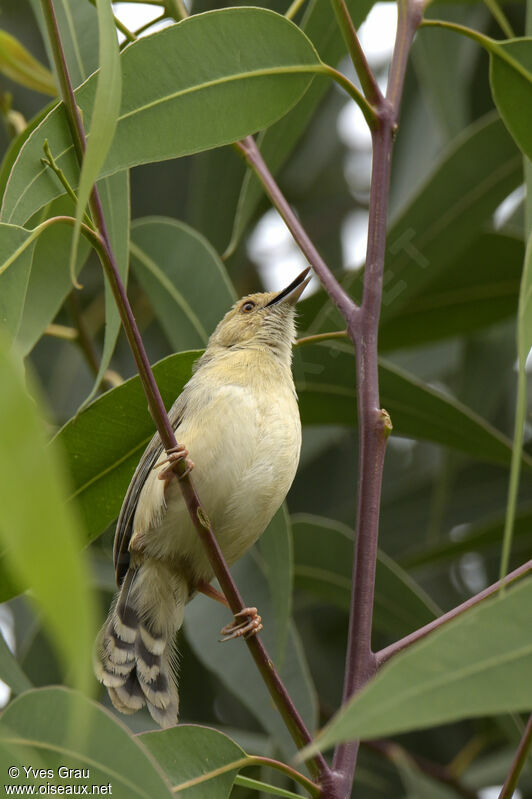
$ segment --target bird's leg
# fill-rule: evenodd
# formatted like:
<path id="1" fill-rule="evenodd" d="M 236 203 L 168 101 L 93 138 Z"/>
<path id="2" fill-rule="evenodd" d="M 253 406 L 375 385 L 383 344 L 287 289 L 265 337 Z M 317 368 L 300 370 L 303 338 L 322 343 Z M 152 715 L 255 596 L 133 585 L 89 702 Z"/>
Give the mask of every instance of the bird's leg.
<path id="1" fill-rule="evenodd" d="M 222 604 L 226 607 L 229 607 L 229 603 L 223 594 L 212 586 L 211 584 L 205 581 L 201 581 L 195 586 L 195 590 Z"/>
<path id="2" fill-rule="evenodd" d="M 165 469 L 158 474 L 158 479 L 169 482 L 173 477 L 177 477 L 177 479 L 183 479 L 194 468 L 194 464 L 188 457 L 188 451 L 184 445 L 179 445 L 175 447 L 167 450 L 167 458 L 157 464 L 154 468 L 157 469 L 165 464 L 169 464 Z M 176 475 L 173 470 L 174 464 L 181 459 L 185 459 L 186 467 L 186 471 L 181 475 Z"/>
<path id="3" fill-rule="evenodd" d="M 257 608 L 253 607 L 243 609 L 234 615 L 234 621 L 222 628 L 221 633 L 224 637 L 221 642 L 231 640 L 242 636 L 246 637 L 250 637 L 258 633 L 263 627 L 261 621 L 261 617 L 258 613 Z M 205 581 L 201 581 L 195 585 L 195 590 L 215 600 L 227 607 L 229 607 L 227 600 L 223 594 L 216 589 L 209 583 Z"/>
<path id="4" fill-rule="evenodd" d="M 261 621 L 261 617 L 258 613 L 257 608 L 256 607 L 246 608 L 235 614 L 233 622 L 222 628 L 221 633 L 225 637 L 219 640 L 225 642 L 242 636 L 246 638 L 256 635 L 263 627 Z"/>

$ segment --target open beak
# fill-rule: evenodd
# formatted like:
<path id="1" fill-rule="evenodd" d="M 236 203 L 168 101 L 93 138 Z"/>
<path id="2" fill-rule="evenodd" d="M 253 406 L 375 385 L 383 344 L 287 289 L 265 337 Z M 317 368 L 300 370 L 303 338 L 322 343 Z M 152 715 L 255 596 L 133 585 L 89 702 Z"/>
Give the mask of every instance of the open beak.
<path id="1" fill-rule="evenodd" d="M 310 267 L 307 267 L 288 286 L 277 294 L 266 306 L 267 307 L 286 302 L 291 305 L 295 305 L 300 297 L 305 288 L 311 279 Z"/>

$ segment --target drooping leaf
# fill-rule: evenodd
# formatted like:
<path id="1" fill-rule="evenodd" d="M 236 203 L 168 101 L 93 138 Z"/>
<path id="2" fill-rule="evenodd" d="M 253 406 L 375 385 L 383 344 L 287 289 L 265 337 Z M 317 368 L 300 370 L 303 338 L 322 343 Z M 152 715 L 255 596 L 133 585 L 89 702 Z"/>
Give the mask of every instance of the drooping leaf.
<path id="1" fill-rule="evenodd" d="M 82 695 L 61 687 L 53 687 L 29 691 L 13 701 L 4 712 L 0 721 L 0 762 L 3 773 L 7 775 L 9 766 L 19 766 L 20 777 L 10 779 L 10 784 L 17 785 L 35 786 L 36 792 L 43 781 L 42 775 L 27 777 L 22 765 L 52 770 L 57 782 L 65 787 L 65 777 L 58 774 L 59 766 L 89 771 L 88 778 L 81 776 L 70 783 L 76 786 L 87 785 L 90 792 L 92 785 L 110 787 L 109 794 L 120 799 L 154 799 L 174 796 L 161 771 L 146 750 L 113 715 Z"/>
<path id="2" fill-rule="evenodd" d="M 21 322 L 31 269 L 35 242 L 35 238 L 30 231 L 18 226 L 2 224 L 0 228 L 0 324 L 12 338 L 16 337 Z"/>
<path id="3" fill-rule="evenodd" d="M 15 82 L 34 90 L 49 95 L 56 96 L 56 90 L 53 76 L 47 68 L 43 65 L 13 36 L 6 31 L 0 29 L 0 72 Z"/>
<path id="4" fill-rule="evenodd" d="M 349 610 L 352 584 L 353 534 L 346 526 L 332 520 L 305 514 L 298 514 L 291 519 L 294 537 L 295 585 L 346 611 Z M 419 585 L 396 563 L 383 552 L 379 552 L 377 564 L 374 613 L 374 623 L 377 630 L 386 634 L 405 635 L 433 620 L 440 612 L 437 606 Z"/>
<path id="5" fill-rule="evenodd" d="M 532 683 L 529 678 L 532 667 L 532 642 L 526 633 L 532 592 L 532 579 L 527 578 L 508 590 L 503 597 L 496 596 L 469 610 L 393 658 L 372 681 L 331 720 L 316 738 L 311 751 L 326 749 L 338 741 L 360 738 L 377 738 L 463 719 L 516 711 L 528 711 L 532 705 Z"/>
<path id="6" fill-rule="evenodd" d="M 242 748 L 222 732 L 198 725 L 181 725 L 167 730 L 144 733 L 138 737 L 141 742 L 151 754 L 165 774 L 174 791 L 183 791 L 187 783 L 196 780 L 232 763 L 246 758 L 246 754 Z M 185 789 L 188 799 L 227 799 L 230 793 L 238 770 L 234 769 Z"/>
<path id="7" fill-rule="evenodd" d="M 532 123 L 532 37 L 527 37 L 496 43 L 496 47 L 490 50 L 490 81 L 494 100 L 501 115 L 510 132 L 525 155 L 532 159 L 532 146 L 530 134 L 530 127 Z"/>
<path id="8" fill-rule="evenodd" d="M 518 372 L 514 438 L 506 518 L 502 550 L 500 576 L 504 577 L 508 569 L 516 510 L 520 476 L 525 422 L 527 410 L 527 378 L 526 365 L 528 356 L 532 347 L 532 233 L 528 241 L 520 289 L 517 330 Z"/>
<path id="9" fill-rule="evenodd" d="M 129 182 L 129 172 L 126 170 L 99 181 L 98 186 L 112 248 L 118 271 L 123 283 L 127 287 L 129 263 L 129 235 L 130 213 Z M 102 380 L 111 360 L 115 347 L 121 324 L 120 316 L 109 280 L 104 276 L 105 292 L 105 331 L 104 344 L 98 371 L 93 388 L 85 402 L 89 402 L 95 394 Z"/>
<path id="10" fill-rule="evenodd" d="M 22 355 L 26 356 L 33 348 L 43 334 L 48 324 L 52 322 L 72 288 L 72 283 L 68 267 L 73 229 L 67 225 L 55 224 L 47 228 L 36 240 L 21 321 L 16 340 Z M 72 200 L 65 195 L 53 201 L 47 210 L 49 217 L 61 215 L 72 216 L 74 208 Z M 75 271 L 77 276 L 87 258 L 91 248 L 84 236 L 79 243 L 77 263 Z"/>
<path id="11" fill-rule="evenodd" d="M 7 352 L 7 342 L 2 337 L 0 349 L 0 414 L 3 430 L 0 440 L 0 502 L 2 509 L 0 536 L 4 549 L 4 560 L 16 583 L 29 585 L 43 615 L 44 622 L 71 677 L 80 685 L 86 685 L 93 637 L 93 607 L 88 586 L 88 570 L 79 552 L 82 537 L 80 525 L 72 508 L 65 504 L 66 486 L 65 471 L 59 453 L 46 446 L 43 421 L 27 391 L 19 364 Z"/>
<path id="12" fill-rule="evenodd" d="M 301 98 L 321 65 L 312 44 L 298 28 L 283 17 L 265 9 L 253 8 L 233 8 L 192 16 L 177 24 L 140 39 L 121 53 L 123 82 L 122 100 L 115 137 L 101 174 L 105 176 L 137 164 L 165 160 L 229 143 L 270 125 L 288 111 Z M 42 143 L 48 138 L 53 154 L 72 186 L 78 186 L 78 169 L 62 108 L 51 112 L 32 134 L 22 148 L 7 185 L 2 211 L 3 221 L 23 221 L 58 194 L 58 190 L 39 166 Z M 85 127 L 90 129 L 97 75 L 87 80 L 76 93 L 76 100 L 82 111 Z"/>
<path id="13" fill-rule="evenodd" d="M 112 7 L 110 0 L 96 0 L 99 47 L 97 81 L 91 115 L 90 128 L 85 122 L 86 146 L 82 161 L 78 187 L 75 220 L 72 242 L 71 272 L 75 261 L 81 223 L 92 191 L 112 143 L 117 125 L 122 89 L 122 79 L 117 36 Z"/>
<path id="14" fill-rule="evenodd" d="M 184 223 L 164 217 L 150 217 L 134 221 L 131 234 L 131 264 L 135 274 L 149 298 L 159 321 L 162 325 L 173 348 L 179 350 L 206 345 L 209 336 L 236 298 L 235 293 L 223 264 L 216 252 L 203 236 Z"/>

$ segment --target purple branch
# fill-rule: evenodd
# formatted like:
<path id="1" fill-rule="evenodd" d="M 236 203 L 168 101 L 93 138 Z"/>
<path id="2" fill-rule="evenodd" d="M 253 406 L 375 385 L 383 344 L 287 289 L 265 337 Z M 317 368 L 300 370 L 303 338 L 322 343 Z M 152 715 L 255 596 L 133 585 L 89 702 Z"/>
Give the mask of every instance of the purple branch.
<path id="1" fill-rule="evenodd" d="M 532 560 L 530 560 L 509 574 L 502 580 L 498 581 L 450 611 L 382 650 L 376 654 L 377 666 L 379 668 L 393 656 L 423 638 L 427 635 L 491 596 L 497 593 L 502 586 L 506 586 L 532 571 Z"/>
<path id="2" fill-rule="evenodd" d="M 148 402 L 150 410 L 163 444 L 167 451 L 177 446 L 175 435 L 152 371 L 114 256 L 98 191 L 95 185 L 90 198 L 89 206 L 99 234 L 97 248 L 114 296 Z M 196 530 L 204 545 L 211 565 L 233 613 L 239 612 L 246 606 L 232 578 L 205 511 L 202 506 L 186 468 L 185 460 L 181 459 L 174 467 L 185 502 Z M 293 703 L 262 642 L 256 636 L 245 640 L 247 645 L 274 701 L 297 745 L 303 746 L 311 742 L 311 736 Z M 59 80 L 61 93 L 78 158 L 81 163 L 85 150 L 85 133 L 68 71 L 52 0 L 42 0 L 42 7 L 48 30 Z M 331 770 L 320 753 L 307 764 L 324 786 L 332 784 Z"/>
<path id="3" fill-rule="evenodd" d="M 234 145 L 255 173 L 261 182 L 272 203 L 282 217 L 296 242 L 331 298 L 344 318 L 352 321 L 356 319 L 360 310 L 338 282 L 318 252 L 289 203 L 284 196 L 268 168 L 256 143 L 252 136 L 249 136 Z"/>
<path id="4" fill-rule="evenodd" d="M 348 332 L 355 346 L 356 359 L 359 442 L 357 512 L 350 618 L 342 704 L 344 704 L 374 676 L 377 668 L 377 660 L 371 648 L 371 641 L 381 486 L 386 442 L 391 429 L 390 417 L 380 406 L 378 374 L 378 331 L 382 294 L 386 239 L 387 211 L 391 169 L 391 159 L 408 56 L 414 33 L 421 20 L 420 6 L 414 0 L 410 3 L 400 2 L 397 35 L 390 71 L 386 98 L 381 98 L 376 107 L 379 123 L 372 133 L 373 151 L 368 237 L 362 304 L 357 318 L 348 321 Z M 344 796 L 350 792 L 357 760 L 359 741 L 350 741 L 336 746 L 332 769 L 341 775 Z"/>

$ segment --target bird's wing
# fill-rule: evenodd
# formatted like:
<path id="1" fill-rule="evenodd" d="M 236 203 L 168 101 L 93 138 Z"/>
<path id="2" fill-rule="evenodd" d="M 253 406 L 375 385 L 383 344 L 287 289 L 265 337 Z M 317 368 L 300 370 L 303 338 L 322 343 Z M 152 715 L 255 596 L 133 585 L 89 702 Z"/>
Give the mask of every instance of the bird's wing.
<path id="1" fill-rule="evenodd" d="M 158 433 L 156 433 L 146 448 L 136 469 L 125 496 L 117 523 L 114 540 L 113 555 L 117 586 L 120 586 L 129 568 L 130 558 L 129 546 L 132 534 L 133 522 L 140 494 L 146 480 L 157 461 L 163 452 L 161 441 Z M 184 417 L 186 402 L 186 390 L 177 399 L 168 414 L 174 430 L 178 429 Z"/>

